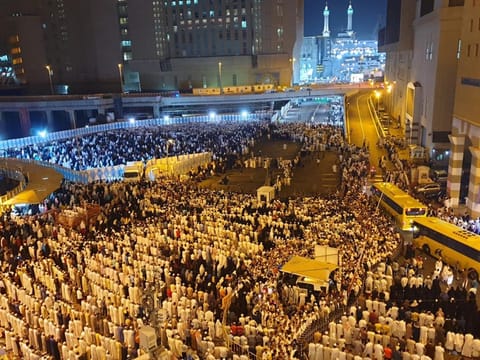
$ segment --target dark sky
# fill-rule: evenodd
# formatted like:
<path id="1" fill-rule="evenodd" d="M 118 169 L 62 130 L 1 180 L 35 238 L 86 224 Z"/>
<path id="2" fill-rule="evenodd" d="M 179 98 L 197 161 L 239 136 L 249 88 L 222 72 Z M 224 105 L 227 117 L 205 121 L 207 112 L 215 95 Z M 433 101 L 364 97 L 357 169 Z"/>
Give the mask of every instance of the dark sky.
<path id="1" fill-rule="evenodd" d="M 387 0 L 352 0 L 352 6 L 354 11 L 352 24 L 353 28 L 357 35 L 357 39 L 363 40 L 372 39 L 376 39 L 376 30 L 379 23 L 383 26 L 385 23 L 385 13 Z M 323 10 L 325 6 L 325 0 L 305 0 L 305 36 L 321 35 L 324 23 L 323 18 Z M 347 16 L 348 0 L 329 0 L 328 5 L 330 12 L 329 25 L 332 36 L 346 29 L 347 23 Z"/>

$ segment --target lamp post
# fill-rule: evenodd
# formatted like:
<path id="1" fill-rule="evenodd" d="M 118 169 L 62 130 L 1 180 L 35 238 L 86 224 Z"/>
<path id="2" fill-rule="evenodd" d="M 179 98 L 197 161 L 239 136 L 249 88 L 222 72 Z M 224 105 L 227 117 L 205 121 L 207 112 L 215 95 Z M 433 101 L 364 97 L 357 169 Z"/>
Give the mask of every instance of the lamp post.
<path id="1" fill-rule="evenodd" d="M 166 158 L 167 174 L 170 175 L 169 162 L 169 153 L 170 147 L 174 145 L 175 144 L 175 140 L 173 139 L 168 139 L 166 145 Z"/>
<path id="2" fill-rule="evenodd" d="M 122 94 L 124 89 L 123 78 L 123 65 L 124 64 L 120 63 L 116 66 L 118 66 L 119 76 L 121 88 L 121 89 Z"/>
<path id="3" fill-rule="evenodd" d="M 219 80 L 220 94 L 223 94 L 222 77 L 222 62 L 218 62 L 218 72 Z"/>
<path id="4" fill-rule="evenodd" d="M 291 58 L 289 60 L 291 64 L 291 77 L 290 86 L 293 87 L 294 81 L 294 66 L 296 59 L 295 57 Z"/>
<path id="5" fill-rule="evenodd" d="M 53 85 L 52 77 L 53 75 L 53 71 L 50 65 L 46 65 L 45 67 L 48 73 L 49 79 L 50 92 L 52 96 L 54 94 Z"/>

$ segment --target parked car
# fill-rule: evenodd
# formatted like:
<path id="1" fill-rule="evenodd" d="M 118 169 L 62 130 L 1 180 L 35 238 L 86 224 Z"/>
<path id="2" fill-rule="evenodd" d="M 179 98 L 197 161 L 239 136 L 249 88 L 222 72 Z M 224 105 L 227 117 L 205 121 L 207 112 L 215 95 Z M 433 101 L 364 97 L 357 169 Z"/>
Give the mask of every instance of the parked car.
<path id="1" fill-rule="evenodd" d="M 442 189 L 440 184 L 434 182 L 418 185 L 414 190 L 417 195 L 421 195 L 427 198 L 439 196 L 442 192 Z"/>
<path id="2" fill-rule="evenodd" d="M 448 172 L 445 170 L 437 170 L 431 169 L 430 172 L 430 176 L 432 180 L 440 184 L 441 185 L 446 185 L 448 177 Z"/>

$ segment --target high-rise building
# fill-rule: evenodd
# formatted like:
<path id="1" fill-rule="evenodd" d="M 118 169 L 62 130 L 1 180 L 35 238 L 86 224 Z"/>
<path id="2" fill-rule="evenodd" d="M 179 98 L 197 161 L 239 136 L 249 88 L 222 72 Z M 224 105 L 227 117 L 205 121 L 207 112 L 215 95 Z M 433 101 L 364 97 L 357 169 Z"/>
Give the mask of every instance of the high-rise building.
<path id="1" fill-rule="evenodd" d="M 353 33 L 353 15 L 354 11 L 350 0 L 349 3 L 349 5 L 347 11 L 347 34 L 352 35 Z"/>
<path id="2" fill-rule="evenodd" d="M 456 50 L 461 28 L 463 8 L 458 1 L 433 0 L 410 1 L 389 1 L 387 7 L 387 25 L 384 34 L 385 38 L 380 40 L 383 45 L 379 48 L 387 53 L 386 80 L 395 84 L 391 89 L 390 94 L 385 94 L 387 105 L 390 101 L 392 115 L 399 120 L 406 130 L 406 138 L 410 144 L 420 145 L 429 149 L 432 155 L 438 156 L 449 149 L 448 135 L 451 128 L 451 116 L 453 109 L 457 61 Z"/>
<path id="3" fill-rule="evenodd" d="M 117 1 L 113 0 L 96 1 L 92 0 L 79 1 L 67 0 L 5 0 L 0 3 L 0 34 L 4 44 L 4 50 L 12 57 L 17 78 L 34 92 L 49 88 L 50 80 L 57 91 L 61 85 L 70 86 L 74 92 L 95 91 L 94 85 L 99 85 L 98 90 L 118 91 L 120 83 L 117 64 L 121 61 L 120 42 L 120 34 L 116 9 Z"/>
<path id="4" fill-rule="evenodd" d="M 328 4 L 326 1 L 325 7 L 323 12 L 324 18 L 324 24 L 323 33 L 323 37 L 328 37 L 330 36 L 329 23 L 329 17 L 330 13 L 328 8 Z"/>
<path id="5" fill-rule="evenodd" d="M 480 88 L 480 0 L 465 0 L 462 21 L 460 36 L 454 44 L 454 52 L 458 63 L 455 87 L 455 92 L 450 140 L 451 146 L 451 155 L 449 159 L 449 171 L 448 186 L 449 195 L 453 205 L 464 202 L 473 218 L 480 216 Z"/>
<path id="6" fill-rule="evenodd" d="M 298 71 L 296 61 L 300 56 L 301 43 L 303 38 L 303 0 L 286 1 L 282 0 L 167 0 L 161 1 L 101 0 L 5 0 L 0 3 L 0 35 L 10 56 L 17 58 L 15 68 L 19 79 L 30 86 L 48 88 L 48 81 L 53 81 L 54 86 L 62 84 L 69 85 L 73 91 L 102 90 L 119 90 L 121 83 L 123 90 L 147 90 L 186 89 L 198 87 L 213 87 L 263 83 L 272 83 L 276 85 L 289 85 Z M 21 50 L 21 55 L 11 52 Z M 47 71 L 46 64 L 52 69 Z"/>
<path id="7" fill-rule="evenodd" d="M 385 77 L 391 86 L 389 92 L 385 91 L 384 100 L 387 110 L 396 118 L 405 130 L 405 137 L 409 143 L 425 147 L 428 151 L 433 166 L 448 166 L 447 192 L 451 205 L 466 204 L 469 214 L 475 217 L 480 216 L 480 121 L 478 117 L 480 110 L 480 70 L 478 66 L 480 59 L 480 0 L 389 0 L 387 8 L 387 26 L 379 32 L 379 48 L 387 53 L 386 72 Z"/>

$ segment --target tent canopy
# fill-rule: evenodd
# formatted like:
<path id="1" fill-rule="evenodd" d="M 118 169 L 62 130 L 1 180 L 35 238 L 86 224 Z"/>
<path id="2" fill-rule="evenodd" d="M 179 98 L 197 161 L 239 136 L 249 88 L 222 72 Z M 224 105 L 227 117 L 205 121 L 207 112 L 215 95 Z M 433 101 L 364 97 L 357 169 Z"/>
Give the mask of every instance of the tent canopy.
<path id="1" fill-rule="evenodd" d="M 287 263 L 282 266 L 281 271 L 297 275 L 320 280 L 324 281 L 328 280 L 329 276 L 331 272 L 338 268 L 338 266 L 334 264 L 330 263 L 322 262 L 308 258 L 299 256 L 293 256 Z"/>

